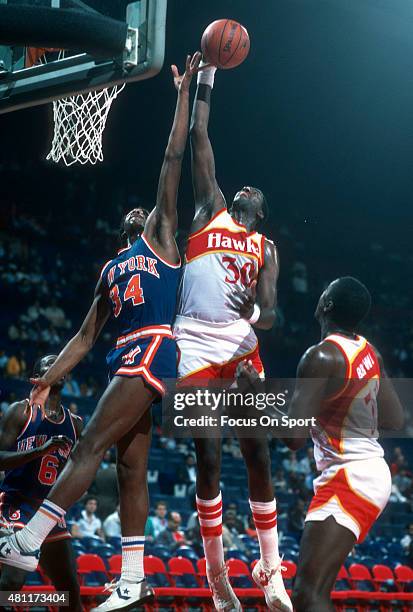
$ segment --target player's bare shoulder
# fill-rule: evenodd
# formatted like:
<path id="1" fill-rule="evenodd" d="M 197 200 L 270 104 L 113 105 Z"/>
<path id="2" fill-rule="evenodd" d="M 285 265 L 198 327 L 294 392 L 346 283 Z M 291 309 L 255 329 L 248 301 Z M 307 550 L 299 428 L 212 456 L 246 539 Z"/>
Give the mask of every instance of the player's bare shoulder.
<path id="1" fill-rule="evenodd" d="M 83 418 L 78 415 L 70 411 L 70 415 L 76 432 L 77 437 L 80 437 L 84 427 Z"/>
<path id="2" fill-rule="evenodd" d="M 279 259 L 279 255 L 277 247 L 274 242 L 270 239 L 264 235 L 264 265 L 268 264 L 276 268 L 278 276 L 280 264 Z"/>
<path id="3" fill-rule="evenodd" d="M 343 365 L 345 367 L 345 360 L 338 348 L 326 340 L 322 340 L 321 342 L 308 348 L 302 356 L 297 369 L 297 374 L 299 377 L 306 378 L 320 377 L 336 375 Z"/>

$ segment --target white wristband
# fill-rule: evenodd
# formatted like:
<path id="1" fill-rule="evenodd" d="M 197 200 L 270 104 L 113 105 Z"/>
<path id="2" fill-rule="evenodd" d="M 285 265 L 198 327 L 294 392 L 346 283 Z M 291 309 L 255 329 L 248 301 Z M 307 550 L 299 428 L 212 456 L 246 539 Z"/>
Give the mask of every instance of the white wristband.
<path id="1" fill-rule="evenodd" d="M 209 86 L 213 89 L 214 83 L 215 73 L 217 69 L 215 66 L 209 66 L 209 67 L 204 69 L 204 70 L 199 71 L 197 77 L 197 83 L 200 84 L 204 84 Z M 204 63 L 205 62 L 201 62 L 201 67 Z"/>
<path id="2" fill-rule="evenodd" d="M 259 320 L 261 312 L 260 306 L 258 304 L 254 304 L 254 308 L 252 316 L 248 319 L 248 322 L 252 325 L 256 323 Z"/>

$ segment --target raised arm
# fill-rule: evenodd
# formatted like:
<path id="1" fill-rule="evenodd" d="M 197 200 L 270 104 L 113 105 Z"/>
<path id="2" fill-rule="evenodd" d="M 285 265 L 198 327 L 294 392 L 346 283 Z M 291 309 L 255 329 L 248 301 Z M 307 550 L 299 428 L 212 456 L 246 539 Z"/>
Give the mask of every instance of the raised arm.
<path id="1" fill-rule="evenodd" d="M 187 57 L 185 74 L 181 77 L 176 66 L 172 66 L 172 70 L 175 86 L 178 92 L 177 102 L 173 124 L 166 149 L 159 179 L 156 205 L 146 222 L 144 234 L 150 242 L 154 242 L 162 254 L 169 258 L 175 257 L 177 253 L 174 238 L 177 228 L 177 197 L 181 174 L 182 162 L 184 155 L 188 136 L 189 118 L 189 90 L 193 74 L 198 70 L 201 55 L 199 52 Z"/>
<path id="2" fill-rule="evenodd" d="M 196 230 L 208 221 L 217 211 L 226 206 L 225 200 L 216 180 L 214 155 L 208 133 L 211 96 L 214 77 L 216 67 L 208 67 L 200 74 L 192 114 L 190 132 L 191 136 L 192 170 L 193 183 L 195 203 L 194 230 Z"/>
<path id="3" fill-rule="evenodd" d="M 44 398 L 39 394 L 43 390 L 49 388 L 60 380 L 78 364 L 91 349 L 96 341 L 109 317 L 111 313 L 111 308 L 107 292 L 107 288 L 102 279 L 100 279 L 95 290 L 94 300 L 84 321 L 78 332 L 68 343 L 60 353 L 56 360 L 43 377 L 38 379 L 32 379 L 32 382 L 36 387 L 31 396 L 33 402 L 44 403 Z"/>

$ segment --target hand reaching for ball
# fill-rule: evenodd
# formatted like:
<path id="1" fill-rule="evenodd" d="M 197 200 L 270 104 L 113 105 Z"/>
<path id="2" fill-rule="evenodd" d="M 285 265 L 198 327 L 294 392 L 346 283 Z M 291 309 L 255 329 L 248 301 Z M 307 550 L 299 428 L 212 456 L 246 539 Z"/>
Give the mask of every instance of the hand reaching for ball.
<path id="1" fill-rule="evenodd" d="M 178 69 L 176 65 L 172 65 L 171 68 L 173 76 L 176 89 L 180 92 L 184 91 L 188 91 L 193 77 L 200 69 L 200 63 L 202 58 L 202 54 L 198 51 L 191 57 L 189 54 L 186 59 L 186 68 L 184 74 L 180 75 Z"/>

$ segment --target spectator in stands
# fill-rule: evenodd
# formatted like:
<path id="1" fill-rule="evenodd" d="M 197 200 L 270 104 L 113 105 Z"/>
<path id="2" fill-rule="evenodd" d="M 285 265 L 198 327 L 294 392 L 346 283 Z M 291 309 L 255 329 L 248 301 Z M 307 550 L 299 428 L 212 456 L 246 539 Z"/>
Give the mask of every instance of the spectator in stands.
<path id="1" fill-rule="evenodd" d="M 304 528 L 304 521 L 306 513 L 305 504 L 304 500 L 302 498 L 298 498 L 295 504 L 289 512 L 288 517 L 288 527 L 289 531 L 296 533 L 301 533 Z"/>
<path id="2" fill-rule="evenodd" d="M 299 471 L 298 468 L 299 468 L 296 453 L 295 451 L 289 451 L 289 452 L 286 458 L 282 460 L 282 465 L 285 471 L 291 474 L 291 473 L 295 473 Z"/>
<path id="3" fill-rule="evenodd" d="M 239 537 L 240 533 L 237 528 L 237 516 L 235 511 L 230 509 L 226 511 L 223 517 L 222 537 L 223 537 L 224 550 L 234 549 L 238 550 L 242 552 L 246 552 L 246 549 L 245 545 Z"/>
<path id="4" fill-rule="evenodd" d="M 65 314 L 62 308 L 58 306 L 56 299 L 53 299 L 48 307 L 44 311 L 44 315 L 53 326 L 59 328 L 66 328 L 66 329 L 70 327 L 70 322 L 66 320 Z"/>
<path id="5" fill-rule="evenodd" d="M 96 515 L 98 503 L 96 498 L 92 496 L 88 496 L 84 503 L 84 508 L 81 513 L 81 518 L 72 526 L 72 536 L 80 538 L 90 536 L 97 536 L 104 539 L 104 534 L 102 528 L 102 522 Z"/>
<path id="6" fill-rule="evenodd" d="M 282 468 L 278 468 L 275 472 L 273 480 L 273 484 L 276 492 L 283 492 L 287 491 L 288 487 L 287 481 L 285 477 L 285 473 L 283 469 Z"/>
<path id="7" fill-rule="evenodd" d="M 232 456 L 233 458 L 237 459 L 241 459 L 242 455 L 239 446 L 238 440 L 237 440 L 232 437 L 227 437 L 223 442 L 222 451 L 224 454 L 228 454 Z"/>
<path id="8" fill-rule="evenodd" d="M 94 480 L 89 490 L 89 493 L 95 496 L 98 501 L 99 507 L 98 514 L 99 518 L 103 520 L 105 517 L 114 512 L 118 504 L 117 470 L 116 466 L 112 459 L 111 450 L 110 448 L 104 455 L 104 459 L 97 472 Z"/>
<path id="9" fill-rule="evenodd" d="M 106 538 L 113 537 L 121 537 L 121 533 L 120 514 L 119 515 L 120 509 L 119 504 L 115 511 L 106 518 L 103 524 L 103 528 L 104 534 Z"/>
<path id="10" fill-rule="evenodd" d="M 400 543 L 402 547 L 405 551 L 406 553 L 408 552 L 413 541 L 413 523 L 411 523 L 405 527 L 407 532 L 403 537 L 400 542 Z"/>
<path id="11" fill-rule="evenodd" d="M 252 538 L 258 538 L 258 536 L 253 517 L 251 514 L 248 518 L 248 525 L 245 531 L 248 536 Z"/>
<path id="12" fill-rule="evenodd" d="M 76 403 L 75 402 L 71 402 L 68 408 L 72 414 L 77 415 L 78 415 L 78 407 Z"/>
<path id="13" fill-rule="evenodd" d="M 235 526 L 239 533 L 243 533 L 245 529 L 245 525 L 247 521 L 247 517 L 242 517 L 239 512 L 238 510 L 238 506 L 236 502 L 230 502 L 227 506 L 227 510 L 235 513 Z"/>
<path id="14" fill-rule="evenodd" d="M 3 374 L 6 369 L 6 368 L 8 361 L 8 357 L 4 349 L 3 349 L 1 350 L 0 351 L 0 373 Z"/>
<path id="15" fill-rule="evenodd" d="M 162 501 L 158 501 L 156 505 L 155 512 L 155 516 L 148 517 L 148 519 L 145 530 L 145 536 L 147 536 L 149 540 L 155 540 L 160 533 L 167 528 L 168 522 L 167 515 L 168 511 L 166 502 Z"/>
<path id="16" fill-rule="evenodd" d="M 411 497 L 413 480 L 410 474 L 405 467 L 401 467 L 396 474 L 392 479 L 393 485 L 395 485 L 402 496 L 408 499 Z"/>
<path id="17" fill-rule="evenodd" d="M 73 377 L 73 376 L 70 372 L 66 377 L 65 385 L 63 389 L 62 394 L 63 396 L 67 396 L 80 397 L 80 388 L 77 382 Z"/>
<path id="18" fill-rule="evenodd" d="M 166 546 L 169 550 L 174 551 L 178 548 L 184 545 L 188 545 L 189 543 L 186 539 L 184 533 L 179 529 L 182 522 L 181 515 L 177 512 L 172 511 L 167 514 L 167 526 L 157 536 L 154 541 L 154 544 Z"/>
<path id="19" fill-rule="evenodd" d="M 298 462 L 298 472 L 306 476 L 311 473 L 311 465 L 314 461 L 314 453 L 312 448 L 308 448 L 307 447 L 305 456 Z"/>
<path id="20" fill-rule="evenodd" d="M 14 378 L 19 378 L 22 372 L 22 368 L 19 360 L 17 355 L 12 355 L 8 360 L 7 364 L 6 369 L 7 376 Z"/>
<path id="21" fill-rule="evenodd" d="M 177 473 L 177 484 L 184 484 L 188 485 L 196 483 L 196 461 L 195 456 L 190 452 L 185 458 L 185 464 L 179 467 Z"/>

